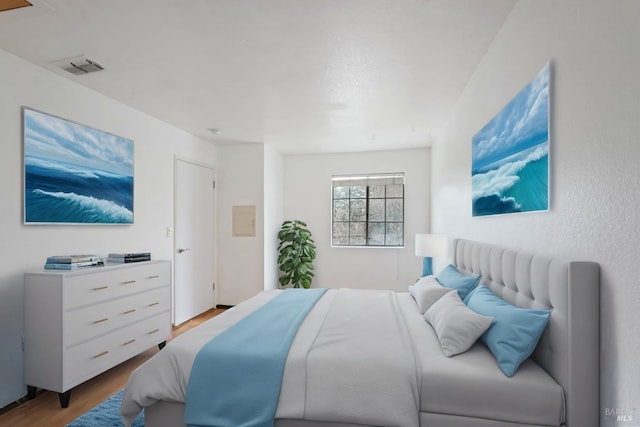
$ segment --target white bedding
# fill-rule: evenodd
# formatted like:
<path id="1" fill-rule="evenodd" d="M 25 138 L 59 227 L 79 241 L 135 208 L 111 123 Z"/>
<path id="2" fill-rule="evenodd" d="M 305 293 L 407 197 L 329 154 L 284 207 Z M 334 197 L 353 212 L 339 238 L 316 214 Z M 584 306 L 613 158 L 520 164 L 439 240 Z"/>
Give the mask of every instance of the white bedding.
<path id="1" fill-rule="evenodd" d="M 276 418 L 404 427 L 416 427 L 419 423 L 419 367 L 403 314 L 399 306 L 396 293 L 389 291 L 343 289 L 330 289 L 309 314 L 299 329 L 287 359 Z M 126 387 L 121 408 L 125 425 L 129 426 L 140 410 L 159 401 L 184 402 L 191 366 L 198 351 L 203 345 L 222 331 L 274 297 L 280 291 L 266 291 L 173 340 L 161 351 L 132 374 Z"/>

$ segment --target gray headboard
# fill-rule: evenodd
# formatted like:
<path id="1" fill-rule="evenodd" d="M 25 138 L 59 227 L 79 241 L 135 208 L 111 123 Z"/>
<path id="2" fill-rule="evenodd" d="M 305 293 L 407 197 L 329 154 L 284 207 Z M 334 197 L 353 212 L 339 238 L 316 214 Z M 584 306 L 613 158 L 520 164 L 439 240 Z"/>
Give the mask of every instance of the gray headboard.
<path id="1" fill-rule="evenodd" d="M 552 310 L 549 324 L 532 357 L 541 366 L 564 388 L 566 403 L 566 427 L 597 427 L 599 423 L 599 357 L 600 351 L 599 328 L 599 264 L 592 262 L 578 262 L 567 259 L 543 255 L 466 240 L 454 240 L 453 263 L 461 272 L 478 274 L 482 276 L 481 282 L 487 285 L 493 292 L 507 301 L 520 307 L 548 309 Z"/>

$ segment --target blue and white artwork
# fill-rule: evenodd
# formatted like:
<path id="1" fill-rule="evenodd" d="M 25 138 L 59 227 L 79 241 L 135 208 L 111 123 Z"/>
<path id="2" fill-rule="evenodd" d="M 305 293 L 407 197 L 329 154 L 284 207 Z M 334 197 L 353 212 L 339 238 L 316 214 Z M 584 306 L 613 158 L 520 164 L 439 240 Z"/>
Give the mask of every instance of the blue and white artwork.
<path id="1" fill-rule="evenodd" d="M 480 216 L 518 212 L 545 211 L 549 209 L 549 67 L 548 63 L 527 86 L 472 138 L 472 178 L 473 216 Z"/>
<path id="2" fill-rule="evenodd" d="M 134 175 L 133 162 L 133 141 L 30 109 L 23 108 L 24 162 L 24 224 L 132 224 L 134 215 L 133 204 Z"/>

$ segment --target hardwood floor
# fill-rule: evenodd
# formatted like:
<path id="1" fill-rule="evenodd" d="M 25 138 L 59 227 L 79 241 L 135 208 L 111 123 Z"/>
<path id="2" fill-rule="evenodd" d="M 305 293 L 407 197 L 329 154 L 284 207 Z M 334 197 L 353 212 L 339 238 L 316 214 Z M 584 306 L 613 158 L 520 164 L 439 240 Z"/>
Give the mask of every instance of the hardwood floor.
<path id="1" fill-rule="evenodd" d="M 159 351 L 156 346 L 80 385 L 73 388 L 69 408 L 61 408 L 59 402 L 57 393 L 48 391 L 39 391 L 36 397 L 32 400 L 23 400 L 16 407 L 0 410 L 0 427 L 62 427 L 98 404 L 125 386 L 131 372 Z M 173 338 L 207 320 L 223 312 L 225 310 L 219 308 L 210 310 L 178 326 L 173 329 Z"/>

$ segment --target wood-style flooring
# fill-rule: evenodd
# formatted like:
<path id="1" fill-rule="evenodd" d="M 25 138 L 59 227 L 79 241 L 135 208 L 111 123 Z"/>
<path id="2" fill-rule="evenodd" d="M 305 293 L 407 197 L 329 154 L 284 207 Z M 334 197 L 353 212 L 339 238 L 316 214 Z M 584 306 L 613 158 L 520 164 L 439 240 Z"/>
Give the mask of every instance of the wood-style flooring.
<path id="1" fill-rule="evenodd" d="M 139 355 L 103 373 L 84 383 L 73 388 L 69 408 L 60 408 L 58 393 L 47 391 L 39 391 L 36 397 L 32 400 L 24 400 L 17 405 L 12 405 L 0 410 L 0 427 L 63 427 L 104 400 L 124 387 L 131 372 L 159 351 L 156 346 Z M 225 309 L 212 309 L 172 329 L 173 331 L 173 338 L 207 320 L 223 312 Z"/>

